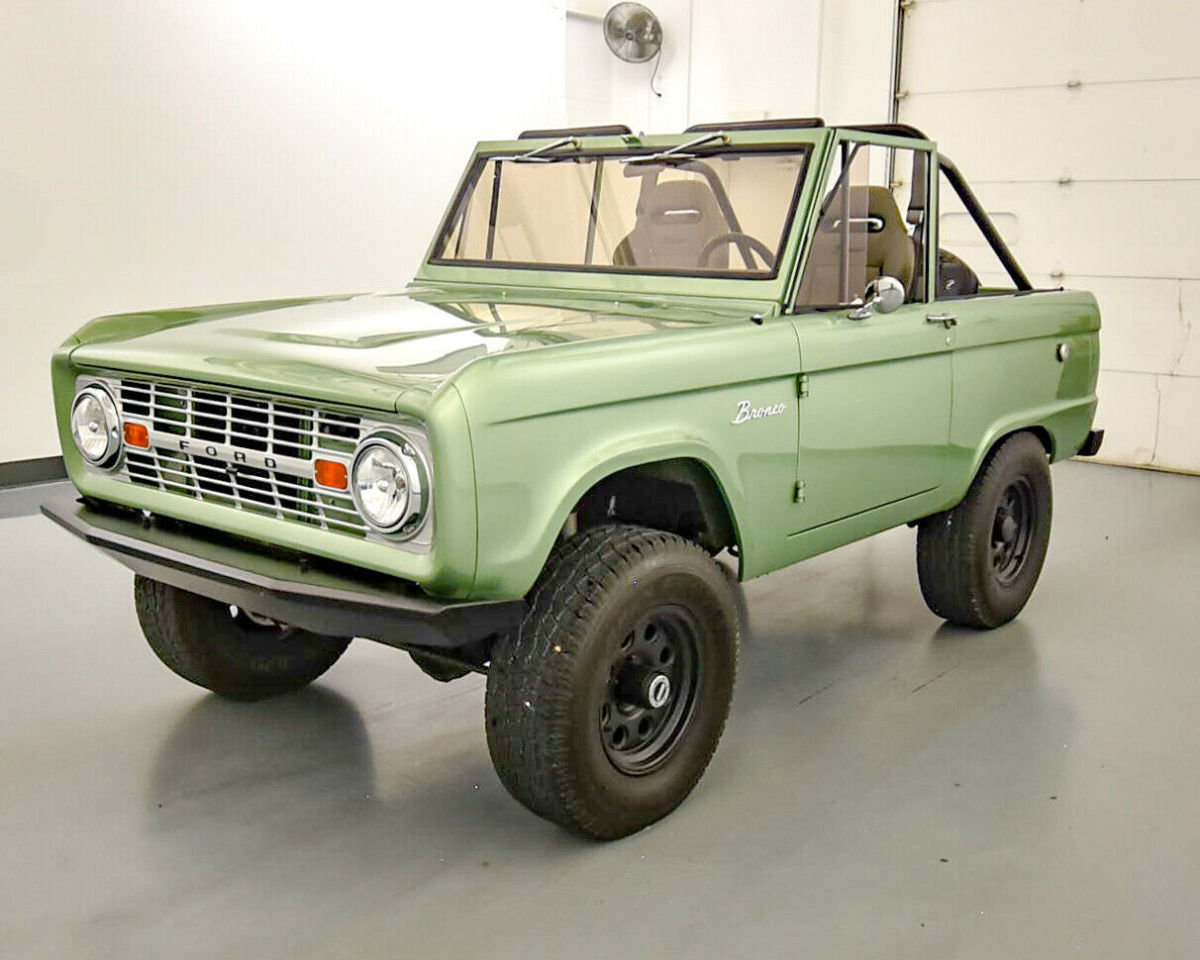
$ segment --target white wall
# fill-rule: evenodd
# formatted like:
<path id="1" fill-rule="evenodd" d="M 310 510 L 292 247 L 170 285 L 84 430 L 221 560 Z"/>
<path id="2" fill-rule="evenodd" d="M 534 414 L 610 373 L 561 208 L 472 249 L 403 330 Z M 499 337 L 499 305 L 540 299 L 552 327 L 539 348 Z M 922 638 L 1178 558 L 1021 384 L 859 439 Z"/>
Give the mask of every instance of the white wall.
<path id="1" fill-rule="evenodd" d="M 897 6 L 896 0 L 821 0 L 819 113 L 829 124 L 866 123 L 888 122 L 890 114 L 894 28 Z"/>
<path id="2" fill-rule="evenodd" d="M 821 0 L 746 0 L 737 3 L 726 0 L 693 0 L 693 29 L 691 87 L 691 122 L 758 119 L 814 115 L 817 107 L 818 62 Z"/>
<path id="3" fill-rule="evenodd" d="M 603 41 L 600 22 L 609 0 L 568 0 L 565 55 L 567 115 L 571 123 L 625 122 L 635 131 L 677 131 L 695 122 L 814 115 L 817 103 L 822 0 L 649 0 L 648 4 L 663 24 L 664 46 L 654 86 L 661 96 L 651 93 L 650 83 L 655 63 L 626 64 L 613 57 Z"/>
<path id="4" fill-rule="evenodd" d="M 48 386 L 48 359 L 54 347 L 87 318 L 114 311 L 281 296 L 401 288 L 415 268 L 475 140 L 563 122 L 562 6 L 542 0 L 445 0 L 435 5 L 344 0 L 337 4 L 307 0 L 106 0 L 102 3 L 4 0 L 0 21 L 0 393 L 0 462 L 57 453 Z"/>
<path id="5" fill-rule="evenodd" d="M 663 28 L 663 48 L 656 75 L 654 61 L 638 64 L 623 63 L 610 52 L 603 38 L 602 19 L 608 5 L 602 0 L 572 0 L 567 5 L 565 56 L 565 89 L 567 122 L 574 124 L 625 123 L 634 131 L 656 132 L 682 129 L 687 124 L 691 38 L 690 22 L 692 6 L 690 0 L 651 0 L 651 5 Z M 652 75 L 655 89 L 661 96 L 651 91 Z"/>

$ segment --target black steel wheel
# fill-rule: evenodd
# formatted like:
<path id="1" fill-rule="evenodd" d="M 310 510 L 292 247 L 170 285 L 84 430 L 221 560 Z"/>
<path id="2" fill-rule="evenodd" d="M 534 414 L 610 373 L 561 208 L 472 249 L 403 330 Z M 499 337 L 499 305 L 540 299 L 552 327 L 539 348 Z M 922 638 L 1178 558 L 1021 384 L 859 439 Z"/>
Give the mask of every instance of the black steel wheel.
<path id="1" fill-rule="evenodd" d="M 686 798 L 704 772 L 724 728 L 735 678 L 739 620 L 735 589 L 722 569 L 703 548 L 676 535 L 634 526 L 606 526 L 589 529 L 557 546 L 530 597 L 530 610 L 519 629 L 496 643 L 489 666 L 485 713 L 488 744 L 498 774 L 509 792 L 532 811 L 575 832 L 598 840 L 624 837 L 665 816 Z"/>
<path id="2" fill-rule="evenodd" d="M 994 575 L 1000 584 L 1009 585 L 1016 580 L 1029 556 L 1036 527 L 1036 503 L 1033 489 L 1028 477 L 1018 475 L 1005 489 L 1001 495 L 992 524 L 991 545 L 991 558 Z"/>
<path id="3" fill-rule="evenodd" d="M 180 677 L 224 697 L 237 700 L 257 700 L 299 689 L 317 678 L 336 662 L 350 642 L 350 638 L 329 637 L 282 625 L 244 610 L 138 575 L 135 579 L 135 602 L 138 619 L 148 643 L 162 662 Z"/>
<path id="4" fill-rule="evenodd" d="M 651 610 L 626 634 L 611 662 L 604 697 L 599 713 L 602 743 L 609 759 L 619 771 L 632 775 L 648 773 L 667 762 L 694 710 L 698 685 L 698 626 L 684 608 L 665 606 Z"/>
<path id="5" fill-rule="evenodd" d="M 984 463 L 963 500 L 951 510 L 928 517 L 918 525 L 917 552 L 919 581 L 924 599 L 934 613 L 954 623 L 975 628 L 994 628 L 1013 619 L 1025 606 L 1037 582 L 1047 553 L 1052 519 L 1052 496 L 1047 453 L 1038 437 L 1024 431 L 1008 437 L 994 449 Z"/>

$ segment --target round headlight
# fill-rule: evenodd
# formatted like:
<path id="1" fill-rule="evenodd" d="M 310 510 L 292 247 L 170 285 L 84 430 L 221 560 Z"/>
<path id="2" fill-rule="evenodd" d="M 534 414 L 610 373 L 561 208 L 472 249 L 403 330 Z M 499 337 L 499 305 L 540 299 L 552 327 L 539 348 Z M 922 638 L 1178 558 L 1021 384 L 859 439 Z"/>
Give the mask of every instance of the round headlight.
<path id="1" fill-rule="evenodd" d="M 114 460 L 120 449 L 120 421 L 116 405 L 108 391 L 97 383 L 84 388 L 76 397 L 71 411 L 71 423 L 72 435 L 79 450 L 87 461 L 95 465 L 105 465 Z"/>
<path id="2" fill-rule="evenodd" d="M 406 440 L 372 437 L 363 442 L 356 454 L 352 468 L 351 486 L 355 503 L 366 521 L 379 531 L 392 534 L 413 531 L 421 524 L 425 495 L 424 473 L 418 453 Z"/>

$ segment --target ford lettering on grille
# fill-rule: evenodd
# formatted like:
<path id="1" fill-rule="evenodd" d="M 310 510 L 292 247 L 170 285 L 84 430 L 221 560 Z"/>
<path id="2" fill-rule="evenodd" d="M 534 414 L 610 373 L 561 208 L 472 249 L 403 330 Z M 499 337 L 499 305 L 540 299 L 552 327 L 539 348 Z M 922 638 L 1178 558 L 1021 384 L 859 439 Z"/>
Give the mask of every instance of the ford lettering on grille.
<path id="1" fill-rule="evenodd" d="M 314 462 L 318 457 L 349 463 L 366 424 L 356 415 L 319 409 L 265 396 L 144 378 L 124 378 L 107 382 L 118 399 L 123 421 L 145 424 L 149 433 L 149 449 L 126 448 L 120 474 L 132 483 L 350 535 L 369 536 L 369 530 L 356 509 L 348 490 L 333 490 L 314 483 Z"/>

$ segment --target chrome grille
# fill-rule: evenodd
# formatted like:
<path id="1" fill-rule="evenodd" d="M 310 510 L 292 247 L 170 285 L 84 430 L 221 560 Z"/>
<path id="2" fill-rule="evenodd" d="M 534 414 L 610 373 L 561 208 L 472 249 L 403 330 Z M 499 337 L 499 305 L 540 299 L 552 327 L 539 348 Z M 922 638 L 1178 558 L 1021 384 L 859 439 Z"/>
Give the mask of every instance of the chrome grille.
<path id="1" fill-rule="evenodd" d="M 315 484 L 313 461 L 317 458 L 339 461 L 348 466 L 365 426 L 360 417 L 258 395 L 143 378 L 124 378 L 111 382 L 124 422 L 144 424 L 150 431 L 150 448 L 143 450 L 126 445 L 122 471 L 130 482 L 351 535 L 367 536 L 369 529 L 357 512 L 348 490 L 332 490 Z"/>

